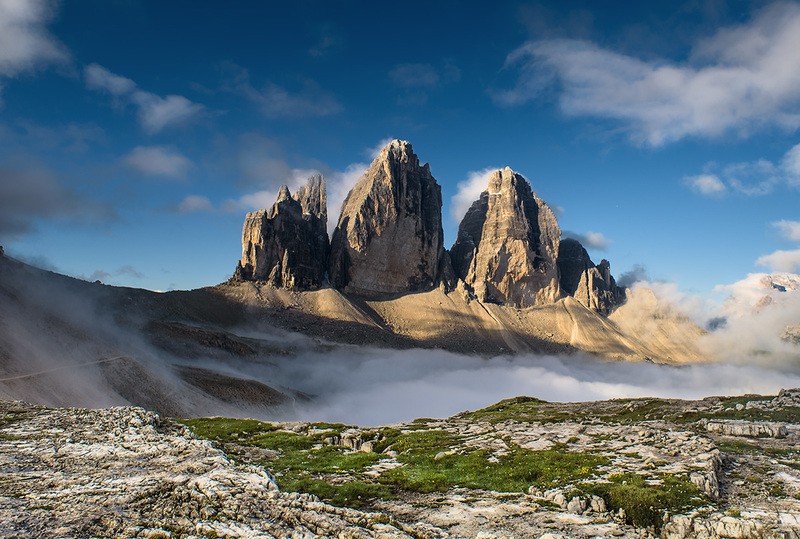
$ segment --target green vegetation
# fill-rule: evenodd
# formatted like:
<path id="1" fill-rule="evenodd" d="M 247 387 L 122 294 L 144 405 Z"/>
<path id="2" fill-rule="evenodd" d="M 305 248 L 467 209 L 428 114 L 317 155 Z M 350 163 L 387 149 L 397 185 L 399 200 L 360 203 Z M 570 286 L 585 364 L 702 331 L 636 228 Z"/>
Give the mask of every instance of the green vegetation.
<path id="1" fill-rule="evenodd" d="M 558 410 L 545 401 L 530 397 L 516 397 L 503 400 L 491 406 L 472 412 L 463 413 L 461 417 L 469 419 L 486 421 L 492 423 L 498 423 L 509 420 L 546 423 L 565 421 L 575 418 L 573 414 Z"/>
<path id="2" fill-rule="evenodd" d="M 675 512 L 704 505 L 705 501 L 697 487 L 686 478 L 665 474 L 657 477 L 657 481 L 648 481 L 645 476 L 630 473 L 611 476 L 608 483 L 596 483 L 589 486 L 590 492 L 603 498 L 612 510 L 624 509 L 629 524 L 646 527 L 651 526 L 658 532 L 663 524 L 663 515 L 665 511 Z"/>
<path id="3" fill-rule="evenodd" d="M 246 419 L 238 419 L 215 417 L 210 418 L 182 419 L 178 421 L 189 427 L 194 434 L 199 437 L 212 440 L 223 443 L 228 443 L 234 441 L 240 442 L 247 438 L 260 434 L 276 430 L 278 429 L 272 424 L 254 420 Z"/>
<path id="4" fill-rule="evenodd" d="M 398 460 L 406 465 L 389 471 L 380 476 L 380 482 L 405 490 L 420 492 L 445 491 L 456 486 L 505 492 L 522 492 L 532 485 L 544 488 L 558 486 L 594 476 L 597 466 L 609 464 L 607 458 L 592 454 L 567 451 L 562 447 L 540 451 L 527 450 L 511 444 L 507 454 L 491 459 L 491 453 L 486 450 L 467 448 L 460 444 L 460 440 L 445 431 L 435 430 L 403 433 L 393 440 L 391 448 L 399 453 Z"/>
<path id="5" fill-rule="evenodd" d="M 390 499 L 403 490 L 424 493 L 445 491 L 457 486 L 501 492 L 522 492 L 532 485 L 542 488 L 561 486 L 593 477 L 598 466 L 609 464 L 609 459 L 595 454 L 569 451 L 565 443 L 543 451 L 530 451 L 510 443 L 506 454 L 493 457 L 491 451 L 466 447 L 460 438 L 444 430 L 402 430 L 390 428 L 368 430 L 361 433 L 362 439 L 372 441 L 375 452 L 352 452 L 338 446 L 324 445 L 325 438 L 341 433 L 345 426 L 336 424 L 313 424 L 304 432 L 283 431 L 271 424 L 249 420 L 213 418 L 185 420 L 196 435 L 227 444 L 267 449 L 275 452 L 275 456 L 258 462 L 273 471 L 281 489 L 311 493 L 334 504 L 357 507 L 376 499 Z M 379 453 L 389 449 L 395 451 L 402 466 L 383 472 L 376 480 L 362 474 L 366 469 L 387 457 Z"/>
<path id="6" fill-rule="evenodd" d="M 730 441 L 721 441 L 716 444 L 718 449 L 724 453 L 735 454 L 746 454 L 761 451 L 760 446 L 742 441 L 738 440 L 732 440 Z"/>

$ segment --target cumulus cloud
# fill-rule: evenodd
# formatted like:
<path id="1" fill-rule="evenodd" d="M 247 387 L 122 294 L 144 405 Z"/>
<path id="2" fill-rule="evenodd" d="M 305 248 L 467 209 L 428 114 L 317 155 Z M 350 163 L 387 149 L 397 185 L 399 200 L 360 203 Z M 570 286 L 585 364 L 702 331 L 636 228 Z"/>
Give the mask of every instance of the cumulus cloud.
<path id="1" fill-rule="evenodd" d="M 778 229 L 785 238 L 791 241 L 800 242 L 800 221 L 780 220 L 772 223 L 772 226 Z"/>
<path id="2" fill-rule="evenodd" d="M 720 178 L 713 174 L 699 174 L 701 175 L 691 176 L 684 178 L 684 182 L 690 189 L 699 194 L 707 196 L 718 196 L 727 192 L 727 188 Z"/>
<path id="3" fill-rule="evenodd" d="M 482 192 L 487 190 L 489 178 L 491 174 L 499 169 L 499 167 L 489 167 L 482 169 L 468 172 L 467 178 L 457 184 L 457 193 L 451 197 L 450 210 L 451 218 L 459 224 L 472 204 L 479 199 Z"/>
<path id="4" fill-rule="evenodd" d="M 0 75 L 11 77 L 50 63 L 64 62 L 69 59 L 69 54 L 64 46 L 47 30 L 46 26 L 54 16 L 55 2 L 44 0 L 0 0 Z"/>
<path id="5" fill-rule="evenodd" d="M 744 136 L 758 128 L 776 126 L 792 130 L 800 127 L 800 64 L 796 60 L 796 53 L 800 48 L 800 5 L 793 3 L 775 3 L 759 12 L 753 19 L 744 24 L 721 29 L 710 37 L 697 43 L 686 61 L 645 60 L 606 49 L 590 42 L 571 39 L 559 39 L 528 42 L 511 53 L 506 59 L 506 68 L 518 70 L 519 74 L 515 87 L 494 93 L 495 101 L 505 105 L 517 105 L 538 97 L 556 82 L 560 83 L 559 103 L 563 113 L 572 116 L 590 116 L 611 119 L 620 123 L 635 143 L 658 147 L 690 136 L 715 137 L 731 132 Z"/>
<path id="6" fill-rule="evenodd" d="M 178 204 L 176 209 L 180 213 L 190 213 L 207 212 L 213 210 L 213 206 L 211 202 L 207 197 L 199 195 L 188 195 Z"/>
<path id="7" fill-rule="evenodd" d="M 30 232 L 38 219 L 63 219 L 71 222 L 102 221 L 114 216 L 112 210 L 106 205 L 88 199 L 61 185 L 54 173 L 46 169 L 28 163 L 23 166 L 0 166 L 0 238 L 9 238 Z"/>
<path id="8" fill-rule="evenodd" d="M 778 187 L 785 186 L 792 188 L 800 188 L 800 143 L 785 153 L 778 163 L 765 159 L 746 162 L 741 162 L 720 166 L 714 163 L 708 163 L 705 167 L 706 171 L 702 174 L 684 178 L 684 184 L 697 193 L 708 196 L 723 195 L 730 190 L 746 196 L 760 196 L 770 194 Z"/>
<path id="9" fill-rule="evenodd" d="M 585 248 L 594 250 L 605 251 L 609 248 L 611 241 L 606 238 L 602 233 L 598 232 L 589 231 L 583 234 L 573 232 L 564 230 L 566 231 L 562 231 L 562 235 L 567 238 L 571 238 L 580 242 Z"/>
<path id="10" fill-rule="evenodd" d="M 342 106 L 334 96 L 325 91 L 315 82 L 311 80 L 305 80 L 299 90 L 291 91 L 270 81 L 261 88 L 257 88 L 251 83 L 248 70 L 232 64 L 225 67 L 230 80 L 225 84 L 227 90 L 242 96 L 254 103 L 265 116 L 270 118 L 283 117 L 318 117 L 338 114 L 342 110 Z"/>
<path id="11" fill-rule="evenodd" d="M 800 319 L 800 276 L 788 273 L 776 273 L 770 274 L 754 273 L 737 282 L 716 287 L 717 292 L 727 292 L 729 296 L 718 311 L 725 323 L 721 328 L 708 334 L 701 342 L 702 346 L 716 357 L 728 361 L 737 361 L 797 368 L 798 347 L 784 338 L 787 327 L 796 325 Z"/>
<path id="12" fill-rule="evenodd" d="M 777 250 L 769 254 L 759 257 L 756 261 L 756 265 L 770 268 L 774 271 L 781 272 L 800 272 L 800 249 L 794 250 Z"/>
<path id="13" fill-rule="evenodd" d="M 106 92 L 123 102 L 136 106 L 139 123 L 145 131 L 152 134 L 157 133 L 166 128 L 182 124 L 200 115 L 204 110 L 204 106 L 193 102 L 183 96 L 177 95 L 168 95 L 164 97 L 139 89 L 136 83 L 130 79 L 113 73 L 104 67 L 97 64 L 90 64 L 84 68 L 84 79 L 88 88 Z"/>
<path id="14" fill-rule="evenodd" d="M 145 175 L 172 178 L 184 178 L 193 164 L 189 159 L 175 149 L 164 146 L 137 146 L 123 158 L 123 162 L 131 168 Z"/>

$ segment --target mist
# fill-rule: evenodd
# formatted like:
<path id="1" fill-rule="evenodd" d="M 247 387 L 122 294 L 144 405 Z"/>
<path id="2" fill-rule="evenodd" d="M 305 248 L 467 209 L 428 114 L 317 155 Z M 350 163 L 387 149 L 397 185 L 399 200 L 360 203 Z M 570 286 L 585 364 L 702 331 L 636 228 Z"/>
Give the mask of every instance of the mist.
<path id="1" fill-rule="evenodd" d="M 758 305 L 757 311 L 727 305 L 726 325 L 703 336 L 703 344 L 713 349 L 716 361 L 682 366 L 608 361 L 585 354 L 558 356 L 526 354 L 485 358 L 432 349 L 392 349 L 329 343 L 266 325 L 263 321 L 226 327 L 225 334 L 262 347 L 257 354 L 244 356 L 209 348 L 178 356 L 156 345 L 146 328 L 147 316 L 156 317 L 154 307 L 173 312 L 179 305 L 176 296 L 93 284 L 37 271 L 0 274 L 0 398 L 25 400 L 43 405 L 93 407 L 136 404 L 161 411 L 164 415 L 251 417 L 264 420 L 331 421 L 368 426 L 405 421 L 420 417 L 446 417 L 462 411 L 482 408 L 503 399 L 524 395 L 551 401 L 586 401 L 616 398 L 649 397 L 695 399 L 713 395 L 774 394 L 783 388 L 800 387 L 800 347 L 780 338 L 786 324 L 800 319 L 796 294 L 769 288 L 770 301 L 762 301 L 763 295 L 751 295 L 747 306 Z M 226 399 L 221 393 L 194 385 L 180 375 L 180 369 L 189 367 L 274 389 L 287 397 L 285 405 L 271 406 L 249 400 Z M 684 297 L 668 304 L 678 312 L 698 303 Z M 670 287 L 662 287 L 658 296 L 667 302 Z M 189 326 L 209 328 L 214 325 L 186 321 Z"/>
<path id="2" fill-rule="evenodd" d="M 758 365 L 724 363 L 672 366 L 649 363 L 610 362 L 586 355 L 557 356 L 525 355 L 498 357 L 487 359 L 459 355 L 437 350 L 411 350 L 344 349 L 324 354 L 306 353 L 281 366 L 277 379 L 316 396 L 313 402 L 296 408 L 297 420 L 332 421 L 363 425 L 375 425 L 405 421 L 420 417 L 447 417 L 462 411 L 479 409 L 506 398 L 525 395 L 552 401 L 573 402 L 620 398 L 649 397 L 695 399 L 713 395 L 774 394 L 782 388 L 800 387 L 800 370 L 789 370 Z"/>

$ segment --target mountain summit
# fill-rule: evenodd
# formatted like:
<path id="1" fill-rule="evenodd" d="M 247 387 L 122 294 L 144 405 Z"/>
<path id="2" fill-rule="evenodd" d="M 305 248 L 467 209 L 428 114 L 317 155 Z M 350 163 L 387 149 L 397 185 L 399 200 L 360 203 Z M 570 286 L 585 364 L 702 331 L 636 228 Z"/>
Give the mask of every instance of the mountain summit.
<path id="1" fill-rule="evenodd" d="M 346 197 L 329 247 L 326 233 L 327 211 L 324 179 L 318 175 L 310 178 L 306 186 L 292 196 L 284 185 L 273 208 L 247 214 L 243 231 L 243 255 L 233 279 L 238 280 L 265 281 L 279 288 L 308 291 L 328 284 L 341 291 L 366 298 L 431 290 L 441 283 L 450 292 L 460 280 L 467 295 L 482 302 L 521 307 L 551 304 L 570 296 L 589 309 L 606 316 L 625 299 L 624 290 L 616 286 L 607 260 L 595 265 L 582 245 L 573 239 L 563 240 L 554 212 L 533 191 L 527 179 L 507 167 L 490 175 L 487 188 L 469 209 L 461 222 L 457 239 L 449 253 L 443 246 L 441 189 L 427 164 L 422 164 L 408 141 L 394 140 L 384 147 Z"/>
<path id="2" fill-rule="evenodd" d="M 437 283 L 441 261 L 444 255 L 441 209 L 442 203 L 440 187 L 432 175 L 428 164 L 421 165 L 409 142 L 394 140 L 384 147 L 347 196 L 332 238 L 330 276 L 332 285 L 349 292 L 365 295 L 412 292 L 431 288 Z"/>

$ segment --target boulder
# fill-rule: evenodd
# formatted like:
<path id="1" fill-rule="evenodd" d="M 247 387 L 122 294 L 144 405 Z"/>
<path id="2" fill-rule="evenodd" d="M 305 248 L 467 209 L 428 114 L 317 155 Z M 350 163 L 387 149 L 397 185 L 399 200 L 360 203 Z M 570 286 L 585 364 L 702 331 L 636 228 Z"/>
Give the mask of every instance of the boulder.
<path id="1" fill-rule="evenodd" d="M 234 280 L 266 281 L 274 286 L 295 290 L 306 290 L 318 288 L 324 284 L 327 265 L 328 247 L 325 184 L 322 176 L 316 175 L 310 178 L 305 186 L 292 196 L 287 186 L 282 186 L 273 207 L 246 214 L 242 235 L 242 257 L 234 273 Z"/>
<path id="2" fill-rule="evenodd" d="M 507 167 L 490 175 L 487 188 L 468 210 L 459 227 L 458 237 L 451 250 L 453 269 L 479 300 L 523 307 L 554 302 L 561 297 L 556 259 L 559 251 L 560 230 L 554 214 L 547 205 L 533 193 L 527 180 Z"/>
<path id="3" fill-rule="evenodd" d="M 366 296 L 402 293 L 427 290 L 438 284 L 444 255 L 441 215 L 441 189 L 432 175 L 428 164 L 421 165 L 409 142 L 394 140 L 384 148 L 348 194 L 331 241 L 330 272 L 332 286 L 348 292 Z"/>

